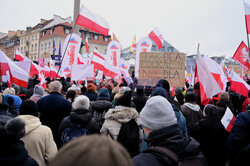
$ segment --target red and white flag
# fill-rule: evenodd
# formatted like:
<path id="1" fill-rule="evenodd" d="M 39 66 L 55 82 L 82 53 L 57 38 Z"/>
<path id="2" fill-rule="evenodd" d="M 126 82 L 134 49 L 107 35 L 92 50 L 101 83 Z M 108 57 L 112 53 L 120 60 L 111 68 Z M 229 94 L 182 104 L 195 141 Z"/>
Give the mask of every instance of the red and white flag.
<path id="1" fill-rule="evenodd" d="M 94 64 L 94 70 L 99 70 L 104 71 L 105 69 L 104 64 L 105 66 L 105 56 L 101 54 L 95 49 L 94 49 L 93 53 L 92 57 L 93 55 L 92 59 L 91 64 Z"/>
<path id="2" fill-rule="evenodd" d="M 82 6 L 76 21 L 76 25 L 77 24 L 98 33 L 100 33 L 106 36 L 107 36 L 109 31 L 110 27 L 109 23 L 100 16 L 96 14 L 93 13 L 84 6 Z"/>
<path id="3" fill-rule="evenodd" d="M 17 50 L 15 50 L 15 59 L 21 61 L 30 61 L 27 57 L 23 55 Z"/>
<path id="4" fill-rule="evenodd" d="M 150 32 L 148 36 L 155 42 L 158 47 L 159 51 L 161 49 L 163 45 L 163 39 L 164 41 L 163 36 L 162 34 L 158 28 L 157 26 L 156 28 L 152 29 L 154 30 Z"/>
<path id="5" fill-rule="evenodd" d="M 89 52 L 89 47 L 88 42 L 88 38 L 86 38 L 85 41 L 85 48 L 87 52 L 88 54 Z"/>
<path id="6" fill-rule="evenodd" d="M 244 2 L 244 6 L 245 18 L 246 26 L 247 34 L 250 34 L 250 5 L 248 3 Z"/>
<path id="7" fill-rule="evenodd" d="M 249 70 L 250 66 L 249 61 L 248 48 L 246 44 L 242 41 L 238 48 L 237 49 L 232 59 L 233 59 L 239 63 L 242 67 L 243 68 L 246 70 Z"/>
<path id="8" fill-rule="evenodd" d="M 45 78 L 43 74 L 41 74 L 41 80 L 40 84 L 45 90 L 47 87 L 47 86 Z"/>
<path id="9" fill-rule="evenodd" d="M 230 90 L 234 91 L 248 98 L 248 93 L 250 89 L 250 87 L 241 77 L 236 74 L 238 73 L 233 72 L 231 78 L 231 83 Z"/>
<path id="10" fill-rule="evenodd" d="M 10 81 L 11 84 L 15 83 L 16 84 L 23 87 L 27 87 L 28 83 L 28 79 L 29 77 L 27 73 L 19 67 L 12 61 L 0 50 L 0 74 L 1 76 L 5 76 L 9 75 L 6 73 L 9 73 Z"/>
<path id="11" fill-rule="evenodd" d="M 221 122 L 225 128 L 227 130 L 225 131 L 231 132 L 231 130 L 233 126 L 236 119 L 233 114 L 231 110 L 227 107 L 227 108 L 224 115 L 221 120 Z"/>
<path id="12" fill-rule="evenodd" d="M 220 87 L 216 81 L 211 73 L 211 72 L 208 67 L 198 50 L 196 63 L 197 67 L 197 72 L 200 85 L 201 101 L 201 102 L 203 105 L 207 105 L 208 104 L 210 99 L 215 95 L 221 92 L 222 91 Z"/>

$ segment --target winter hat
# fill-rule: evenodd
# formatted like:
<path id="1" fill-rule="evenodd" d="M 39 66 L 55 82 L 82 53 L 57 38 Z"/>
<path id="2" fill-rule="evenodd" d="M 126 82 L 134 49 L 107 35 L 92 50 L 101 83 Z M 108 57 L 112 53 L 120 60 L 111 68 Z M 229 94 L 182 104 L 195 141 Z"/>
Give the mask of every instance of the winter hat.
<path id="1" fill-rule="evenodd" d="M 176 94 L 182 94 L 183 90 L 181 87 L 177 87 L 177 89 L 176 87 L 174 91 L 175 93 Z"/>
<path id="2" fill-rule="evenodd" d="M 83 95 L 79 95 L 76 99 L 75 97 L 74 103 L 73 101 L 72 106 L 74 110 L 79 109 L 89 109 L 90 103 L 89 98 Z"/>
<path id="3" fill-rule="evenodd" d="M 36 103 L 32 100 L 27 100 L 23 102 L 20 107 L 20 115 L 32 115 L 36 117 L 38 116 L 38 108 Z"/>
<path id="4" fill-rule="evenodd" d="M 164 88 L 160 87 L 155 87 L 151 95 L 152 96 L 161 96 L 166 98 L 167 100 L 167 92 Z"/>
<path id="5" fill-rule="evenodd" d="M 140 113 L 140 120 L 141 124 L 149 129 L 156 130 L 169 126 L 174 125 L 172 124 L 177 124 L 177 120 L 175 116 L 175 114 L 171 105 L 166 98 L 165 98 L 161 96 L 154 96 L 156 97 L 151 97 L 146 103 L 146 104 Z"/>
<path id="6" fill-rule="evenodd" d="M 10 138 L 11 139 L 18 140 L 24 136 L 25 134 L 25 121 L 22 119 L 18 118 L 15 118 L 8 120 L 6 124 L 5 125 L 5 129 L 7 133 Z"/>
<path id="7" fill-rule="evenodd" d="M 100 89 L 100 90 L 97 96 L 97 98 L 98 100 L 102 99 L 106 100 L 110 100 L 110 95 L 108 89 L 104 88 Z"/>
<path id="8" fill-rule="evenodd" d="M 195 102 L 197 97 L 195 93 L 196 92 L 194 92 L 190 91 L 186 92 L 185 97 L 184 95 L 185 101 L 190 102 Z"/>
<path id="9" fill-rule="evenodd" d="M 44 95 L 44 91 L 45 92 L 43 87 L 38 85 L 35 85 L 34 89 L 34 93 L 33 96 L 36 97 L 42 97 Z"/>
<path id="10" fill-rule="evenodd" d="M 118 143 L 114 141 L 109 139 L 108 137 L 99 135 L 90 135 L 88 136 L 82 136 L 75 139 L 70 142 L 61 148 L 57 154 L 53 159 L 49 161 L 48 166 L 73 166 L 71 165 L 78 166 L 86 165 L 97 166 L 132 166 L 133 164 L 132 160 L 130 156 L 124 147 L 123 147 Z"/>
<path id="11" fill-rule="evenodd" d="M 87 87 L 87 91 L 96 92 L 96 86 L 93 84 L 88 84 Z"/>
<path id="12" fill-rule="evenodd" d="M 3 92 L 3 94 L 4 96 L 8 94 L 15 95 L 15 89 L 13 88 L 6 88 Z"/>
<path id="13" fill-rule="evenodd" d="M 117 106 L 121 106 L 130 107 L 131 100 L 132 96 L 132 92 L 130 91 L 126 91 L 122 96 L 118 98 L 116 105 Z"/>

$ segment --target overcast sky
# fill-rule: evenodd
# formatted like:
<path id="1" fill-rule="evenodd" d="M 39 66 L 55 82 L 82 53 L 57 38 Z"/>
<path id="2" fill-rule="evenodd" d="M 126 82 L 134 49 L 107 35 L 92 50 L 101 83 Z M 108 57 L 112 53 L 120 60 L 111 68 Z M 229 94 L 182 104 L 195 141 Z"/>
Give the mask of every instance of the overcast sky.
<path id="1" fill-rule="evenodd" d="M 113 31 L 124 48 L 130 45 L 135 33 L 138 40 L 142 37 L 147 35 L 154 27 L 158 26 L 165 39 L 180 51 L 188 54 L 188 55 L 196 53 L 197 45 L 200 42 L 200 53 L 212 56 L 220 56 L 225 55 L 228 57 L 232 57 L 239 44 L 243 39 L 247 44 L 243 5 L 243 0 L 153 0 L 81 0 L 81 4 L 84 4 L 88 9 L 100 15 L 109 22 L 111 28 L 110 35 Z M 73 16 L 74 0 L 0 0 L 0 21 L 1 19 L 0 32 L 6 32 L 9 30 L 24 30 L 28 26 L 35 26 L 40 20 L 40 18 L 49 19 L 53 18 L 53 14 L 59 15 L 63 17 Z"/>

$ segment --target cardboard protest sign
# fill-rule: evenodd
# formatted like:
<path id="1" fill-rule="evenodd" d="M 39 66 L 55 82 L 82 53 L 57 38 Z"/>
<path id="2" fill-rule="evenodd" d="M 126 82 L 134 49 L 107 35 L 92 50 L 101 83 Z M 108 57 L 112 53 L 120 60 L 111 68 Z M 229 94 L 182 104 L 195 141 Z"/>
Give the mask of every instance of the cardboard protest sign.
<path id="1" fill-rule="evenodd" d="M 152 52 L 142 52 L 140 55 L 139 71 L 138 84 L 142 86 L 154 86 L 160 79 L 164 79 L 169 81 L 171 87 L 184 87 L 185 79 L 185 54 L 183 53 L 174 53 Z"/>

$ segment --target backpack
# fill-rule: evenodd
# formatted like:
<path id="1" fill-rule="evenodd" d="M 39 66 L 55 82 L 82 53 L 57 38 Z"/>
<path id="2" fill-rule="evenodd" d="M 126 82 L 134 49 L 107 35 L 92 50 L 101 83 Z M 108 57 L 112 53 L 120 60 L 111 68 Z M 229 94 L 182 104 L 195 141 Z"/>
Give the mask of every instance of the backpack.
<path id="1" fill-rule="evenodd" d="M 135 120 L 136 119 L 131 119 L 129 122 L 125 123 L 123 123 L 120 129 L 117 139 L 117 141 L 125 147 L 130 154 L 132 158 L 133 157 L 138 154 L 139 154 L 139 127 Z"/>
<path id="2" fill-rule="evenodd" d="M 190 156 L 182 158 L 180 158 L 173 152 L 167 148 L 162 146 L 152 146 L 150 147 L 144 151 L 142 152 L 145 153 L 154 153 L 163 155 L 168 157 L 168 158 L 179 166 L 203 166 L 207 165 L 206 161 L 204 159 L 200 158 L 197 158 L 200 156 Z"/>
<path id="3" fill-rule="evenodd" d="M 67 143 L 73 139 L 74 139 L 81 136 L 90 134 L 88 130 L 89 129 L 82 128 L 82 126 L 80 125 L 76 125 L 71 122 L 71 120 L 69 120 L 70 122 L 70 126 L 64 130 L 64 131 L 62 135 L 61 140 L 62 144 L 66 144 Z"/>

